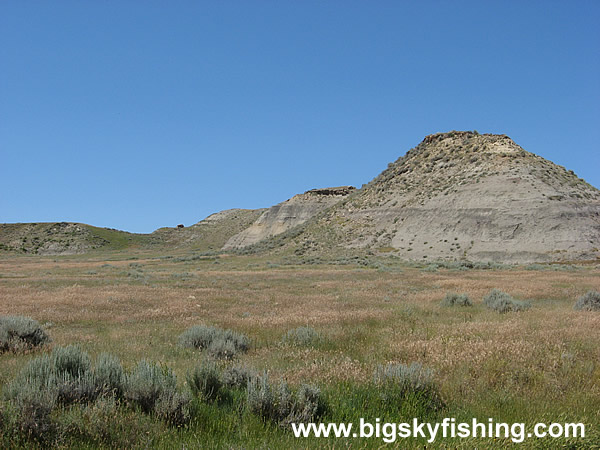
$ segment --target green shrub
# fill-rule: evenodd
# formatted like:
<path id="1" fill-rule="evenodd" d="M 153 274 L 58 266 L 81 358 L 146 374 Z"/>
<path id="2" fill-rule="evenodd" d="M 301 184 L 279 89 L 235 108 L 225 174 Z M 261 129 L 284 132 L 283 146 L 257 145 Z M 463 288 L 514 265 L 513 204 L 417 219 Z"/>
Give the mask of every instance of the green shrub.
<path id="1" fill-rule="evenodd" d="M 188 423 L 191 417 L 190 406 L 191 400 L 187 392 L 183 392 L 183 393 L 173 390 L 166 391 L 159 397 L 154 406 L 154 412 L 157 417 L 172 426 L 180 427 Z"/>
<path id="2" fill-rule="evenodd" d="M 216 338 L 220 333 L 220 329 L 214 327 L 201 325 L 197 325 L 189 328 L 182 333 L 179 337 L 179 345 L 183 347 L 201 349 L 207 348 Z"/>
<path id="3" fill-rule="evenodd" d="M 421 365 L 420 363 L 415 362 L 410 365 L 400 364 L 388 364 L 385 366 L 378 366 L 375 371 L 373 376 L 375 384 L 379 387 L 381 397 L 385 404 L 402 404 L 402 402 L 409 400 L 421 405 L 425 411 L 440 409 L 444 405 L 433 378 L 433 371 Z"/>
<path id="4" fill-rule="evenodd" d="M 27 439 L 32 439 L 42 443 L 50 440 L 55 430 L 54 424 L 51 419 L 51 413 L 56 404 L 56 393 L 49 389 L 44 389 L 44 385 L 41 383 L 42 377 L 38 377 L 35 382 L 39 384 L 18 383 L 14 381 L 10 384 L 5 392 L 6 397 L 9 398 L 13 407 L 17 426 L 19 431 L 25 435 Z"/>
<path id="5" fill-rule="evenodd" d="M 222 374 L 222 380 L 224 385 L 231 388 L 247 388 L 248 381 L 257 376 L 256 372 L 253 370 L 245 367 L 237 366 L 232 366 L 224 370 Z"/>
<path id="6" fill-rule="evenodd" d="M 300 327 L 291 329 L 283 336 L 282 341 L 284 344 L 296 346 L 304 346 L 308 347 L 313 346 L 317 344 L 321 341 L 321 335 L 312 327 L 307 326 L 305 327 Z"/>
<path id="7" fill-rule="evenodd" d="M 452 307 L 453 306 L 464 306 L 462 307 L 472 306 L 473 304 L 467 294 L 447 293 L 441 303 L 442 306 Z"/>
<path id="8" fill-rule="evenodd" d="M 76 403 L 87 403 L 95 400 L 98 395 L 99 391 L 96 384 L 93 372 L 90 371 L 74 376 L 67 372 L 55 373 L 52 382 L 55 386 L 57 393 L 57 400 L 59 404 L 70 405 Z"/>
<path id="9" fill-rule="evenodd" d="M 31 360 L 23 367 L 17 376 L 18 377 L 9 384 L 4 392 L 9 399 L 18 395 L 19 389 L 25 385 L 38 387 L 40 389 L 48 387 L 49 382 L 54 372 L 51 358 L 47 355 L 42 355 Z"/>
<path id="10" fill-rule="evenodd" d="M 228 330 L 222 330 L 221 338 L 227 341 L 232 342 L 237 352 L 245 353 L 249 351 L 250 346 L 250 342 L 247 336 L 243 334 L 227 329 Z"/>
<path id="11" fill-rule="evenodd" d="M 226 330 L 215 327 L 199 325 L 190 328 L 183 332 L 179 337 L 179 345 L 183 347 L 201 349 L 207 349 L 210 356 L 219 359 L 232 359 L 240 352 L 244 353 L 248 351 L 250 342 L 247 336 L 230 330 Z"/>
<path id="12" fill-rule="evenodd" d="M 94 369 L 95 384 L 99 392 L 105 395 L 110 394 L 118 398 L 122 397 L 124 392 L 125 374 L 122 366 L 118 358 L 108 353 L 102 353 L 97 357 Z"/>
<path id="13" fill-rule="evenodd" d="M 187 380 L 189 386 L 193 394 L 199 396 L 206 401 L 214 401 L 219 397 L 223 384 L 221 378 L 221 373 L 214 362 L 205 360 L 201 364 L 188 373 Z"/>
<path id="14" fill-rule="evenodd" d="M 143 412 L 148 413 L 152 412 L 156 403 L 161 396 L 176 390 L 176 378 L 173 372 L 166 367 L 162 367 L 154 363 L 142 359 L 130 375 L 126 378 L 125 389 L 125 398 L 131 403 L 140 407 Z"/>
<path id="15" fill-rule="evenodd" d="M 513 298 L 508 294 L 496 289 L 492 289 L 483 299 L 484 304 L 489 308 L 499 313 L 516 312 L 523 311 L 529 309 L 532 305 L 528 302 L 520 301 Z"/>
<path id="16" fill-rule="evenodd" d="M 221 359 L 230 360 L 234 359 L 237 353 L 237 350 L 233 341 L 227 340 L 223 337 L 219 337 L 210 344 L 207 350 L 208 355 L 216 359 Z"/>
<path id="17" fill-rule="evenodd" d="M 589 311 L 600 311 L 600 292 L 596 291 L 589 291 L 578 299 L 574 306 L 574 310 Z"/>
<path id="18" fill-rule="evenodd" d="M 293 413 L 289 419 L 289 423 L 310 423 L 323 416 L 327 410 L 327 406 L 320 390 L 318 387 L 310 385 L 302 385 L 299 389 L 296 396 L 296 401 L 293 409 Z"/>
<path id="19" fill-rule="evenodd" d="M 294 395 L 285 381 L 272 386 L 269 382 L 267 374 L 253 378 L 248 382 L 247 403 L 249 410 L 266 421 L 272 421 L 283 427 L 287 427 L 294 423 L 300 423 L 313 422 L 319 419 L 326 411 L 326 404 L 319 389 L 313 386 L 303 385 Z"/>
<path id="20" fill-rule="evenodd" d="M 89 372 L 91 367 L 91 360 L 88 354 L 82 350 L 77 346 L 70 345 L 65 347 L 55 347 L 52 353 L 52 361 L 54 372 L 61 375 L 66 374 L 75 377 Z"/>
<path id="21" fill-rule="evenodd" d="M 68 347 L 56 347 L 50 356 L 46 355 L 33 359 L 24 367 L 13 381 L 5 388 L 5 396 L 16 404 L 19 405 L 19 398 L 23 395 L 31 397 L 30 392 L 38 392 L 51 405 L 59 404 L 67 405 L 79 402 L 84 403 L 95 400 L 99 392 L 94 374 L 91 370 L 90 356 L 77 347 L 71 346 Z"/>
<path id="22" fill-rule="evenodd" d="M 30 318 L 21 316 L 0 316 L 0 353 L 7 351 L 19 351 L 31 349 L 45 344 L 50 342 L 50 338 L 38 322 Z"/>
<path id="23" fill-rule="evenodd" d="M 247 404 L 249 409 L 252 413 L 256 414 L 265 420 L 276 419 L 277 402 L 268 379 L 268 375 L 266 373 L 249 380 L 247 387 Z"/>
<path id="24" fill-rule="evenodd" d="M 116 399 L 105 396 L 97 399 L 94 403 L 87 405 L 75 405 L 56 417 L 56 425 L 60 434 L 58 437 L 60 444 L 55 446 L 63 448 L 151 448 L 151 431 L 153 427 L 152 421 L 148 416 L 129 410 Z"/>

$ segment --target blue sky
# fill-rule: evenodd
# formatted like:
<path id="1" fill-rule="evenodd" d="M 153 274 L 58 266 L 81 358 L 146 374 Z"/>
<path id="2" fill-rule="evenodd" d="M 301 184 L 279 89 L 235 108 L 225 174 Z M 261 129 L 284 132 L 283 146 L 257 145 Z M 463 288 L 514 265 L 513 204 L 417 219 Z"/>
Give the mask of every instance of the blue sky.
<path id="1" fill-rule="evenodd" d="M 600 1 L 262 1 L 6 1 L 0 2 L 0 222 L 74 221 L 146 233 L 162 226 L 189 225 L 220 209 L 266 207 L 312 188 L 350 184 L 361 187 L 430 133 L 456 129 L 507 134 L 523 147 L 572 170 L 595 186 L 600 188 L 600 26 Z"/>

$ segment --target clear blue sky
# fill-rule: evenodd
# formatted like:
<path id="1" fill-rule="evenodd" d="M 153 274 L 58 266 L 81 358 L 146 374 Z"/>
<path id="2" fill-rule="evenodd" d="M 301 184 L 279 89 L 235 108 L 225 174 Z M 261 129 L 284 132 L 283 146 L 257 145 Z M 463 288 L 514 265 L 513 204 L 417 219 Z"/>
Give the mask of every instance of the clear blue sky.
<path id="1" fill-rule="evenodd" d="M 456 129 L 507 134 L 526 149 L 573 170 L 598 188 L 600 181 L 600 1 L 588 1 L 245 1 L 5 1 L 0 2 L 0 222 L 74 221 L 141 232 L 182 223 L 189 225 L 216 211 L 234 207 L 253 208 L 270 206 L 311 188 L 366 183 L 430 133 Z"/>

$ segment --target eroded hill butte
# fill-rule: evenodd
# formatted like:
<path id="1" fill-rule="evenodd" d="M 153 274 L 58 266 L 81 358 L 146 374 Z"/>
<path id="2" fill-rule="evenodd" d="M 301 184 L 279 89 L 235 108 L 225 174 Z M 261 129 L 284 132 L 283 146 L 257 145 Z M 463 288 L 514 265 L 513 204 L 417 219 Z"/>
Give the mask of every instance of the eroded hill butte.
<path id="1" fill-rule="evenodd" d="M 590 260 L 600 258 L 600 192 L 570 171 L 523 149 L 506 136 L 454 131 L 427 136 L 420 144 L 393 163 L 382 173 L 362 189 L 328 203 L 317 215 L 305 220 L 300 231 L 281 243 L 283 248 L 293 248 L 297 254 L 317 254 L 336 249 L 366 248 L 414 260 L 459 259 L 513 262 Z M 279 225 L 286 215 L 284 202 L 263 214 L 255 224 L 228 241 L 225 248 L 241 248 L 278 233 L 284 228 Z M 302 200 L 289 199 L 289 207 Z"/>
<path id="2" fill-rule="evenodd" d="M 318 189 L 307 191 L 268 209 L 250 210 L 233 209 L 214 214 L 192 226 L 183 228 L 163 228 L 147 235 L 128 233 L 116 230 L 69 223 L 0 225 L 0 251 L 34 254 L 70 254 L 94 251 L 138 249 L 213 251 L 225 250 L 266 251 L 318 256 L 352 252 L 356 249 L 395 255 L 405 259 L 428 261 L 443 259 L 456 260 L 516 262 L 544 262 L 600 259 L 600 191 L 576 176 L 573 172 L 526 151 L 506 136 L 453 131 L 430 135 L 361 189 L 346 187 Z"/>
<path id="3" fill-rule="evenodd" d="M 338 203 L 356 189 L 351 186 L 343 186 L 320 189 L 314 189 L 295 196 L 266 210 L 251 226 L 230 238 L 224 246 L 224 250 L 239 249 L 254 244 L 265 239 L 282 233 L 292 228 L 305 223 L 320 212 Z"/>

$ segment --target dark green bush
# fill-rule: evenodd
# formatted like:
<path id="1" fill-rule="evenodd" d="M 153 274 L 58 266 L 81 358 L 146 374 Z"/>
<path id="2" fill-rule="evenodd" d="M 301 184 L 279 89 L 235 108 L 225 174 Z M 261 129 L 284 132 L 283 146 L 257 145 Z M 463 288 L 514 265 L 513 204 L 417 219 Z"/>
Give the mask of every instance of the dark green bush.
<path id="1" fill-rule="evenodd" d="M 219 397 L 223 385 L 220 372 L 216 365 L 211 361 L 205 360 L 198 366 L 188 373 L 187 380 L 189 387 L 193 394 L 199 396 L 206 401 L 214 401 Z"/>
<path id="2" fill-rule="evenodd" d="M 574 310 L 589 311 L 600 311 L 600 292 L 596 291 L 589 291 L 578 299 L 574 306 Z"/>
<path id="3" fill-rule="evenodd" d="M 499 313 L 516 312 L 523 311 L 529 309 L 532 305 L 528 302 L 520 301 L 513 298 L 508 294 L 496 289 L 492 289 L 483 299 L 484 304 L 489 308 Z"/>
<path id="4" fill-rule="evenodd" d="M 472 306 L 473 304 L 467 294 L 447 293 L 441 303 L 442 306 L 452 307 L 453 306 L 464 306 L 462 307 Z"/>
<path id="5" fill-rule="evenodd" d="M 21 316 L 0 316 L 0 352 L 11 351 L 19 351 L 28 350 L 45 344 L 50 342 L 50 338 L 38 322 L 30 318 Z"/>

